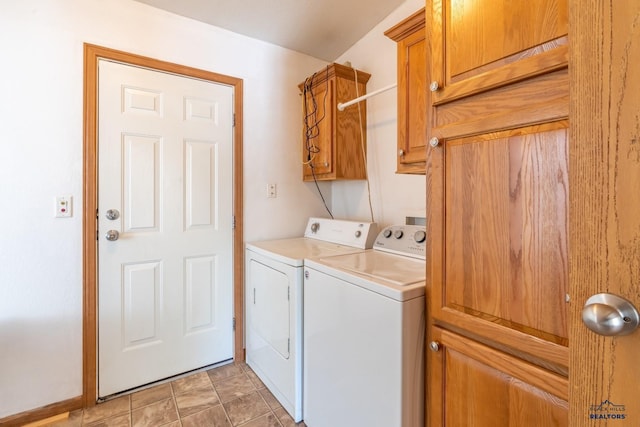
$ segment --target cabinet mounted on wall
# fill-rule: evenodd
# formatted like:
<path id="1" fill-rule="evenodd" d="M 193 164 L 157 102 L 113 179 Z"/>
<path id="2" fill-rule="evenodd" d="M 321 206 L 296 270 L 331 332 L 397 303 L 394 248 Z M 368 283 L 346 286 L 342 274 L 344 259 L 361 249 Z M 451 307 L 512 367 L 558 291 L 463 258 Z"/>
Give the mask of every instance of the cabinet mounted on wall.
<path id="1" fill-rule="evenodd" d="M 365 155 L 366 151 L 366 102 L 360 102 L 350 106 L 341 111 L 337 108 L 339 103 L 345 103 L 366 93 L 366 85 L 371 75 L 337 63 L 333 63 L 315 73 L 299 85 L 303 102 L 303 130 L 302 141 L 303 181 L 319 180 L 366 179 Z"/>
<path id="2" fill-rule="evenodd" d="M 425 34 L 425 9 L 423 8 L 388 30 L 384 34 L 397 43 L 397 76 L 398 81 L 397 98 L 398 107 L 397 132 L 397 173 L 425 174 L 426 161 L 427 119 L 427 112 L 430 105 L 430 99 L 428 89 L 427 48 Z"/>

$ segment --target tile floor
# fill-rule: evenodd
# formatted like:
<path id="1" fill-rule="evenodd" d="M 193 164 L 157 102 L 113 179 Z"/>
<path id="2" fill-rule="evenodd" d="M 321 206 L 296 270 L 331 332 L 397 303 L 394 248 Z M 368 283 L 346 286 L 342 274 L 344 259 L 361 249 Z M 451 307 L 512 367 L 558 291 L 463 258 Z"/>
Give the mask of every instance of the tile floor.
<path id="1" fill-rule="evenodd" d="M 99 404 L 89 409 L 72 412 L 67 420 L 50 424 L 49 427 L 76 427 L 83 426 L 102 427 L 155 426 L 178 427 L 233 427 L 237 426 L 250 427 L 283 427 L 304 426 L 303 422 L 296 424 L 256 375 L 245 363 L 226 365 L 197 373 Z"/>

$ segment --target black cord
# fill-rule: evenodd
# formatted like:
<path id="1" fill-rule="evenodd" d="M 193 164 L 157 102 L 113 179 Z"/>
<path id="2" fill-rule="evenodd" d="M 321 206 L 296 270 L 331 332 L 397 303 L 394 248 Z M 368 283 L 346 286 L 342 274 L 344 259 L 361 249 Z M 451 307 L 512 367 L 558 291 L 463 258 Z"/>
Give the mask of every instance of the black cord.
<path id="1" fill-rule="evenodd" d="M 318 137 L 320 133 L 319 125 L 326 116 L 326 100 L 329 89 L 329 65 L 326 68 L 326 88 L 323 100 L 323 112 L 322 117 L 318 118 L 318 107 L 315 95 L 312 89 L 314 79 L 317 73 L 315 73 L 309 78 L 305 79 L 303 92 L 304 104 L 305 147 L 307 154 L 307 160 L 305 163 L 310 167 L 315 185 L 325 207 L 331 218 L 334 219 L 334 217 L 326 202 L 318 183 L 313 162 L 315 155 L 320 152 L 320 148 L 314 144 L 312 140 Z M 309 94 L 312 110 L 309 109 L 307 94 Z"/>
<path id="2" fill-rule="evenodd" d="M 325 208 L 329 214 L 331 219 L 335 219 L 331 211 L 328 207 L 323 195 L 319 187 L 319 185 L 315 175 L 315 173 L 313 165 L 310 165 L 315 185 L 323 203 Z"/>
<path id="3" fill-rule="evenodd" d="M 315 154 L 319 153 L 320 149 L 316 145 L 312 143 L 312 140 L 319 137 L 320 132 L 319 125 L 324 119 L 326 115 L 326 99 L 329 89 L 329 68 L 327 65 L 326 72 L 326 88 L 323 100 L 323 115 L 319 118 L 317 117 L 318 111 L 318 107 L 315 95 L 312 89 L 314 80 L 317 73 L 314 73 L 311 77 L 306 79 L 304 85 L 304 102 L 305 116 L 304 120 L 305 130 L 305 148 L 307 152 L 307 162 L 311 163 Z M 308 106 L 307 93 L 311 101 L 312 108 L 310 111 Z"/>

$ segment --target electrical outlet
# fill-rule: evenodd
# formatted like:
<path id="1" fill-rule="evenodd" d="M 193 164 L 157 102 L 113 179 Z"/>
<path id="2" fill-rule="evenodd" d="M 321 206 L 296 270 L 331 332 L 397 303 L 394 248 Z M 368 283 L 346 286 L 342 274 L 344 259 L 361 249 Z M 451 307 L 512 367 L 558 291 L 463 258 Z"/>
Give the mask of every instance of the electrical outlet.
<path id="1" fill-rule="evenodd" d="M 267 185 L 267 197 L 270 198 L 276 198 L 277 196 L 277 186 L 275 183 L 271 183 Z"/>
<path id="2" fill-rule="evenodd" d="M 64 218 L 72 216 L 72 196 L 57 196 L 55 199 L 55 218 Z"/>

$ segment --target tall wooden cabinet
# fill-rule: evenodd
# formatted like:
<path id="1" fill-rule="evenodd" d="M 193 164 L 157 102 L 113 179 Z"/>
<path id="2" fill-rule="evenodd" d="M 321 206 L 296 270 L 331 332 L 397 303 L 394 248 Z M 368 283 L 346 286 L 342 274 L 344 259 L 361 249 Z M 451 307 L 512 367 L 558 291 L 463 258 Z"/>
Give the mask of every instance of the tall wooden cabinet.
<path id="1" fill-rule="evenodd" d="M 398 105 L 397 124 L 397 173 L 406 173 L 425 174 L 427 131 L 427 112 L 430 100 L 430 94 L 427 90 L 428 83 L 427 54 L 427 49 L 425 34 L 425 10 L 421 9 L 385 32 L 386 36 L 397 42 L 397 101 Z"/>
<path id="2" fill-rule="evenodd" d="M 433 427 L 488 426 L 496 427 L 561 426 L 568 425 L 568 245 L 568 127 L 567 0 L 532 0 L 527 2 L 504 0 L 426 0 L 427 38 L 430 44 L 431 107 L 428 112 L 427 185 L 427 291 L 428 299 L 427 394 L 427 424 Z"/>
<path id="3" fill-rule="evenodd" d="M 343 111 L 338 110 L 338 104 L 345 103 L 365 94 L 370 74 L 337 63 L 333 63 L 309 77 L 299 85 L 303 100 L 303 145 L 302 156 L 304 181 L 351 179 L 366 179 L 365 161 L 366 145 L 366 101 L 346 107 Z"/>

